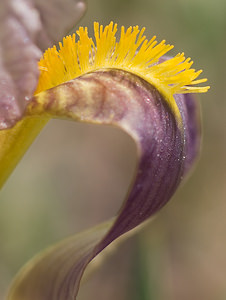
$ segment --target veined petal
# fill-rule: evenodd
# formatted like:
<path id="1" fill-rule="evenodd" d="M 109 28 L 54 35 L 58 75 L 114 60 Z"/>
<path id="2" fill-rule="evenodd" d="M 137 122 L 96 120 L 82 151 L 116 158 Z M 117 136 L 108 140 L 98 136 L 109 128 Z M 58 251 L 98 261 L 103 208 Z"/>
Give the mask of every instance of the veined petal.
<path id="1" fill-rule="evenodd" d="M 175 116 L 162 96 L 154 87 L 142 79 L 125 71 L 115 70 L 102 70 L 85 75 L 36 95 L 28 107 L 27 117 L 38 116 L 74 119 L 76 121 L 89 122 L 97 124 L 107 124 L 119 127 L 130 135 L 136 144 L 138 157 L 137 168 L 135 176 L 127 197 L 116 219 L 84 235 L 69 239 L 34 258 L 18 275 L 12 286 L 8 300 L 22 300 L 35 299 L 50 300 L 75 299 L 77 294 L 80 280 L 86 266 L 93 258 L 116 238 L 143 222 L 161 208 L 172 196 L 185 173 L 185 167 L 188 156 L 185 135 L 188 130 L 184 123 L 184 130 L 178 125 Z M 188 122 L 186 107 L 183 103 L 185 95 L 177 99 L 178 106 L 182 113 L 183 122 Z"/>

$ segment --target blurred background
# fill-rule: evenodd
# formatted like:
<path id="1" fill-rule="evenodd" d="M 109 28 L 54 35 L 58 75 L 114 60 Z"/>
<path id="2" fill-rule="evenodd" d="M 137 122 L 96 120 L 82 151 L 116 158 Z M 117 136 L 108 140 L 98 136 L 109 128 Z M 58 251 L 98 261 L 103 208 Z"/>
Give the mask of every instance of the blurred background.
<path id="1" fill-rule="evenodd" d="M 198 99 L 201 103 L 203 119 L 203 142 L 201 156 L 192 175 L 155 219 L 138 234 L 127 240 L 111 255 L 94 275 L 81 288 L 78 299 L 131 300 L 226 300 L 226 117 L 226 104 L 224 90 L 226 82 L 226 4 L 225 0 L 95 0 L 89 0 L 88 11 L 79 24 L 87 26 L 92 33 L 92 21 L 98 21 L 106 26 L 112 19 L 120 25 L 134 25 L 145 26 L 147 38 L 157 34 L 158 40 L 165 39 L 176 47 L 172 54 L 183 51 L 195 61 L 194 67 L 203 69 L 211 88 L 207 94 L 200 95 Z M 67 236 L 87 228 L 107 219 L 116 213 L 124 198 L 135 167 L 135 151 L 133 143 L 125 134 L 114 128 L 87 125 L 55 120 L 50 122 L 29 150 L 1 192 L 0 211 L 0 299 L 2 299 L 8 285 L 19 268 L 37 252 Z"/>

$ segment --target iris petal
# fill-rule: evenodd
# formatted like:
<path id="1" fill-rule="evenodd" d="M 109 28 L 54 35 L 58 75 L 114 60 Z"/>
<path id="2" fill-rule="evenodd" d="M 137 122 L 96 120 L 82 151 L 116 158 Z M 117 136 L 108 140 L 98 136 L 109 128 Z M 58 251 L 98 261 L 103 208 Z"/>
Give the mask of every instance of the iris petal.
<path id="1" fill-rule="evenodd" d="M 127 133 L 134 140 L 137 150 L 137 168 L 127 196 L 117 216 L 108 222 L 78 236 L 70 238 L 40 254 L 29 263 L 20 271 L 11 288 L 8 300 L 40 300 L 58 300 L 75 299 L 77 294 L 81 277 L 88 263 L 109 244 L 121 235 L 129 231 L 140 224 L 155 213 L 168 202 L 189 169 L 197 153 L 199 146 L 199 127 L 196 116 L 189 115 L 196 110 L 194 100 L 186 95 L 175 96 L 184 126 L 179 126 L 176 117 L 161 94 L 152 85 L 141 78 L 128 72 L 119 70 L 99 70 L 99 71 L 87 74 L 36 95 L 29 104 L 26 114 L 26 118 L 66 118 L 81 122 L 87 122 L 97 124 L 106 124 L 119 127 Z"/>

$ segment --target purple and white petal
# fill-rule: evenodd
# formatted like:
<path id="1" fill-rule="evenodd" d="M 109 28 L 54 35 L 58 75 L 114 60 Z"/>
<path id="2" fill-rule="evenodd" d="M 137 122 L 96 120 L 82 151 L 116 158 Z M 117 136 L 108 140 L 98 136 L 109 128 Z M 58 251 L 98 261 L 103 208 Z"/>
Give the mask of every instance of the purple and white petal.
<path id="1" fill-rule="evenodd" d="M 33 0 L 1 0 L 0 5 L 0 130 L 11 127 L 22 117 L 26 106 L 33 95 L 37 85 L 39 76 L 39 72 L 37 64 L 42 54 L 43 50 L 57 41 L 70 29 L 75 25 L 85 11 L 85 5 L 83 0 L 53 0 L 49 1 Z"/>

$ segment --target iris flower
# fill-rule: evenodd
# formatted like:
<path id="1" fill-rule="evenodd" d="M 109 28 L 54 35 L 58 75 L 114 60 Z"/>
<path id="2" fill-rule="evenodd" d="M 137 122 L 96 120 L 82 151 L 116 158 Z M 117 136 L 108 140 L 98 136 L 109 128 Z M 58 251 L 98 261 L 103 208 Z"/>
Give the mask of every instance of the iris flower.
<path id="1" fill-rule="evenodd" d="M 199 151 L 200 139 L 199 111 L 196 101 L 191 94 L 206 92 L 209 87 L 196 86 L 206 81 L 206 79 L 197 79 L 201 72 L 190 68 L 193 62 L 181 53 L 172 58 L 166 58 L 165 54 L 174 47 L 164 41 L 157 43 L 155 35 L 150 41 L 144 35 L 145 28 L 139 30 L 138 26 L 120 29 L 120 38 L 116 40 L 117 25 L 112 22 L 104 27 L 94 22 L 94 39 L 89 37 L 87 28 L 80 27 L 74 35 L 65 37 L 58 47 L 54 46 L 46 51 L 39 62 L 40 78 L 36 89 L 21 119 L 13 128 L 0 131 L 0 185 L 2 186 L 33 140 L 50 119 L 59 118 L 95 124 L 105 124 L 118 127 L 129 135 L 134 141 L 137 151 L 137 167 L 130 188 L 118 214 L 108 221 L 80 234 L 68 238 L 37 255 L 21 269 L 13 282 L 7 300 L 71 300 L 76 298 L 83 273 L 89 263 L 106 247 L 119 237 L 142 223 L 149 218 L 168 202 L 191 167 Z"/>

